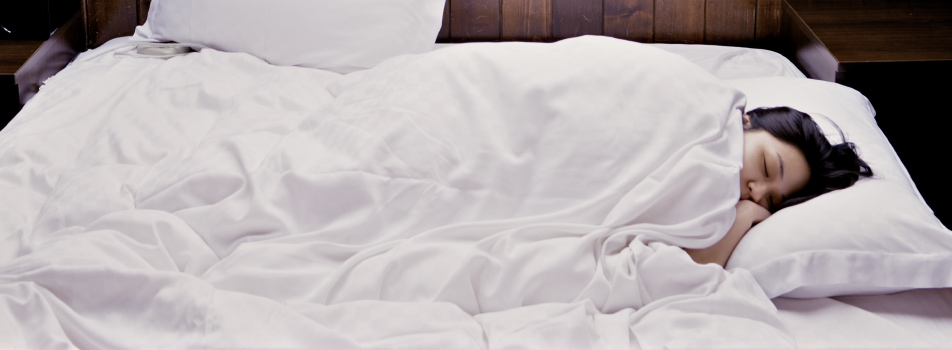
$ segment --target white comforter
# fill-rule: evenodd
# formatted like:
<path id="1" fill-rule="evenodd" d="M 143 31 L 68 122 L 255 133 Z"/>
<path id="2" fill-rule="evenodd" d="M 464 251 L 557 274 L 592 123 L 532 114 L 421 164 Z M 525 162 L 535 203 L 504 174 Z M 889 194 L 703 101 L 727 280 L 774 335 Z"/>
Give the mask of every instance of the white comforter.
<path id="1" fill-rule="evenodd" d="M 747 272 L 694 264 L 680 247 L 704 247 L 718 240 L 731 225 L 738 193 L 743 96 L 679 56 L 638 44 L 600 37 L 583 37 L 552 44 L 468 44 L 390 60 L 373 69 L 344 76 L 311 69 L 271 66 L 251 56 L 208 50 L 166 60 L 136 57 L 121 49 L 77 62 L 52 79 L 0 136 L 0 347 L 163 348 L 201 347 L 360 348 L 537 348 L 784 347 L 793 345 L 772 304 Z"/>

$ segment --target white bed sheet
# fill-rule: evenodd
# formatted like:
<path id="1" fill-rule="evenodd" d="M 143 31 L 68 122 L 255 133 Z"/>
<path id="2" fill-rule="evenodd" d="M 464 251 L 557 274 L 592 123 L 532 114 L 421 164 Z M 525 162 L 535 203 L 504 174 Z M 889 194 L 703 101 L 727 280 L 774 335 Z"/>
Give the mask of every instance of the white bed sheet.
<path id="1" fill-rule="evenodd" d="M 0 263 L 0 325 L 13 347 L 141 347 L 320 346 L 333 348 L 566 346 L 571 348 L 688 347 L 714 343 L 766 347 L 789 347 L 791 343 L 770 302 L 749 273 L 696 264 L 678 246 L 701 247 L 717 241 L 733 220 L 741 155 L 743 95 L 678 56 L 646 46 L 609 38 L 589 37 L 552 44 L 473 44 L 389 60 L 374 69 L 341 76 L 306 68 L 271 66 L 249 55 L 207 50 L 166 60 L 128 56 L 131 52 L 86 57 L 57 75 L 0 135 L 0 192 L 11 201 L 0 209 L 3 250 Z M 354 324 L 379 322 L 370 333 Z M 702 325 L 708 332 L 696 334 L 693 327 L 672 324 Z"/>
<path id="2" fill-rule="evenodd" d="M 952 289 L 903 292 L 890 295 L 811 299 L 796 299 L 778 298 L 773 301 L 783 325 L 800 348 L 943 348 L 952 342 Z M 435 320 L 428 330 L 445 329 L 447 339 L 478 338 L 475 334 L 453 337 L 452 332 L 478 332 L 481 324 L 484 332 L 496 331 L 502 334 L 534 333 L 536 337 L 551 331 L 544 328 L 564 321 L 573 322 L 587 318 L 593 321 L 574 328 L 577 332 L 565 337 L 596 337 L 605 348 L 624 343 L 625 335 L 608 332 L 609 326 L 631 317 L 646 317 L 641 313 L 634 315 L 621 313 L 601 314 L 591 304 L 569 304 L 562 308 L 552 308 L 540 313 L 488 313 L 472 322 L 461 322 L 457 319 Z M 759 50 L 695 45 L 653 44 L 661 49 L 681 55 L 723 79 L 757 76 L 781 76 L 804 77 L 790 62 L 775 53 Z M 301 314 L 318 322 L 329 322 L 327 318 L 339 318 L 338 330 L 345 329 L 352 334 L 358 334 L 361 330 L 344 322 L 357 316 L 354 311 L 371 312 L 377 310 L 398 311 L 413 320 L 461 312 L 452 305 L 433 303 L 420 310 L 416 304 L 398 305 L 365 302 L 360 307 L 348 309 L 319 308 L 309 304 L 298 305 Z M 275 305 L 251 298 L 221 293 L 217 302 L 232 306 L 234 302 L 246 303 L 247 307 L 232 310 L 235 316 L 256 315 L 274 317 Z M 303 87 L 318 90 L 333 85 L 341 76 L 333 74 L 314 74 L 313 86 Z M 88 60 L 130 44 L 120 39 L 96 51 L 85 53 L 79 60 Z M 507 319 L 526 320 L 535 318 L 538 329 L 519 330 L 520 324 L 506 324 Z M 20 247 L 7 240 L 0 255 L 5 259 L 14 256 Z M 55 134 L 69 144 L 69 134 Z M 641 322 L 641 328 L 651 330 L 650 322 Z M 396 343 L 374 343 L 370 346 L 388 346 Z M 288 75 L 304 72 L 289 68 Z M 23 287 L 13 284 L 5 292 Z M 457 347 L 468 347 L 474 344 L 456 343 Z M 41 174 L 34 177 L 35 181 L 43 181 Z M 120 85 L 100 88 L 121 89 Z M 496 345 L 506 345 L 498 337 Z M 342 341 L 338 346 L 354 345 Z M 241 324 L 224 325 L 241 328 Z M 106 99 L 103 104 L 117 103 Z M 135 67 L 118 67 L 115 69 L 130 69 Z M 607 326 L 593 330 L 591 326 Z M 322 102 L 315 100 L 314 108 Z M 50 312 L 36 309 L 32 312 Z M 594 344 L 581 342 L 581 346 Z"/>
<path id="3" fill-rule="evenodd" d="M 847 296 L 832 298 L 805 299 L 777 298 L 773 300 L 784 323 L 795 336 L 800 349 L 866 349 L 879 348 L 902 349 L 946 349 L 952 344 L 952 288 L 914 290 L 884 295 Z"/>

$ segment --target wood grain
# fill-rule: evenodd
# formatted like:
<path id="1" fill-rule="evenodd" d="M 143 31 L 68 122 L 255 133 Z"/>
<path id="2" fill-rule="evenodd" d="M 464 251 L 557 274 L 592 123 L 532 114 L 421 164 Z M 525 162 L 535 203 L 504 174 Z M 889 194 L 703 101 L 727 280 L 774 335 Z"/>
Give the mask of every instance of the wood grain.
<path id="1" fill-rule="evenodd" d="M 138 24 L 141 25 L 145 23 L 151 3 L 151 0 L 138 0 L 137 8 Z"/>
<path id="2" fill-rule="evenodd" d="M 451 2 L 450 0 L 446 0 L 444 6 L 444 10 L 443 14 L 442 25 L 437 37 L 437 42 L 447 42 L 450 37 L 450 24 Z"/>
<path id="3" fill-rule="evenodd" d="M 518 40 L 523 41 L 533 41 L 537 42 L 546 41 L 550 41 L 552 37 L 552 0 L 502 0 L 501 26 L 501 40 L 506 41 Z"/>
<path id="4" fill-rule="evenodd" d="M 755 40 L 764 46 L 769 47 L 776 47 L 781 34 L 781 26 L 782 0 L 758 0 L 757 4 L 757 8 L 755 32 Z"/>
<path id="5" fill-rule="evenodd" d="M 496 41 L 550 41 L 587 34 L 604 35 L 643 42 L 708 43 L 763 47 L 779 37 L 781 13 L 783 0 L 446 0 L 442 25 L 437 42 Z M 82 0 L 89 46 L 94 47 L 116 36 L 132 34 L 136 25 L 145 23 L 152 0 Z"/>
<path id="6" fill-rule="evenodd" d="M 500 0 L 451 0 L 450 25 L 450 40 L 455 42 L 476 41 L 498 41 L 500 37 Z"/>
<path id="7" fill-rule="evenodd" d="M 115 37 L 131 35 L 134 31 L 135 27 L 138 23 L 139 17 L 137 10 L 138 6 L 136 0 L 86 0 L 83 7 L 86 27 L 87 46 L 90 48 L 96 47 Z"/>
<path id="8" fill-rule="evenodd" d="M 605 0 L 604 5 L 604 17 L 603 34 L 607 36 L 642 42 L 652 42 L 654 33 L 654 0 Z"/>
<path id="9" fill-rule="evenodd" d="M 560 39 L 574 37 L 584 35 L 598 35 L 602 34 L 603 17 L 602 4 L 602 0 L 552 0 L 553 24 L 552 34 L 554 39 Z"/>
<path id="10" fill-rule="evenodd" d="M 796 12 L 789 8 L 789 4 L 783 2 L 784 10 L 781 17 L 781 27 L 786 45 L 779 51 L 797 65 L 800 70 L 810 78 L 828 81 L 835 81 L 835 72 L 838 64 L 834 56 L 826 50 L 822 43 L 803 21 Z"/>
<path id="11" fill-rule="evenodd" d="M 661 0 L 655 2 L 654 31 L 654 42 L 680 43 L 700 43 L 704 42 L 705 0 Z"/>
<path id="12" fill-rule="evenodd" d="M 903 1 L 881 0 L 817 0 L 813 1 L 795 0 L 787 0 L 792 9 L 818 37 L 822 38 L 823 45 L 835 56 L 840 63 L 851 62 L 952 60 L 952 6 L 947 0 L 909 0 Z"/>
<path id="13" fill-rule="evenodd" d="M 30 57 L 43 43 L 43 41 L 35 41 L 5 40 L 0 42 L 0 75 L 7 75 L 12 77 L 16 72 Z"/>
<path id="14" fill-rule="evenodd" d="M 757 0 L 707 0 L 705 15 L 705 26 L 704 30 L 705 42 L 711 42 L 729 45 L 750 45 L 754 42 L 757 10 Z"/>

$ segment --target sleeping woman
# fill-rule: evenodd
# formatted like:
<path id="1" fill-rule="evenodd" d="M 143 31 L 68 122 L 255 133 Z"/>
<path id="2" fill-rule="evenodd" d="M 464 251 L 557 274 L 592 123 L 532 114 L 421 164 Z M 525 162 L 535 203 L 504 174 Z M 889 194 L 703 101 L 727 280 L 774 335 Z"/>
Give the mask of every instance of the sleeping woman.
<path id="1" fill-rule="evenodd" d="M 856 153 L 852 143 L 846 142 L 832 146 L 809 115 L 787 107 L 754 109 L 744 115 L 744 138 L 743 167 L 740 174 L 741 195 L 736 206 L 736 217 L 727 235 L 711 247 L 700 249 L 685 249 L 697 263 L 715 263 L 724 266 L 740 240 L 752 226 L 764 220 L 777 210 L 806 201 L 824 193 L 849 187 L 862 177 L 872 176 L 872 170 Z"/>

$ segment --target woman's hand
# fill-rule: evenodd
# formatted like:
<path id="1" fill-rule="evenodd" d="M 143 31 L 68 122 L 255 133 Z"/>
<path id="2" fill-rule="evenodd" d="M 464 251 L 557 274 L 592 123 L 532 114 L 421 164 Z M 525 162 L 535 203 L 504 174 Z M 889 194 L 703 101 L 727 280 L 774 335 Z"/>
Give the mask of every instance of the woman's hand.
<path id="1" fill-rule="evenodd" d="M 719 241 L 710 247 L 701 249 L 684 249 L 698 264 L 715 263 L 724 266 L 738 243 L 751 227 L 761 222 L 771 215 L 768 210 L 754 202 L 749 200 L 740 200 L 735 206 L 736 214 L 734 222 L 728 233 Z"/>
<path id="2" fill-rule="evenodd" d="M 770 211 L 755 202 L 746 199 L 744 200 L 740 200 L 735 206 L 737 216 L 735 219 L 735 223 L 740 220 L 748 225 L 748 229 L 753 226 L 761 222 L 771 215 Z"/>

